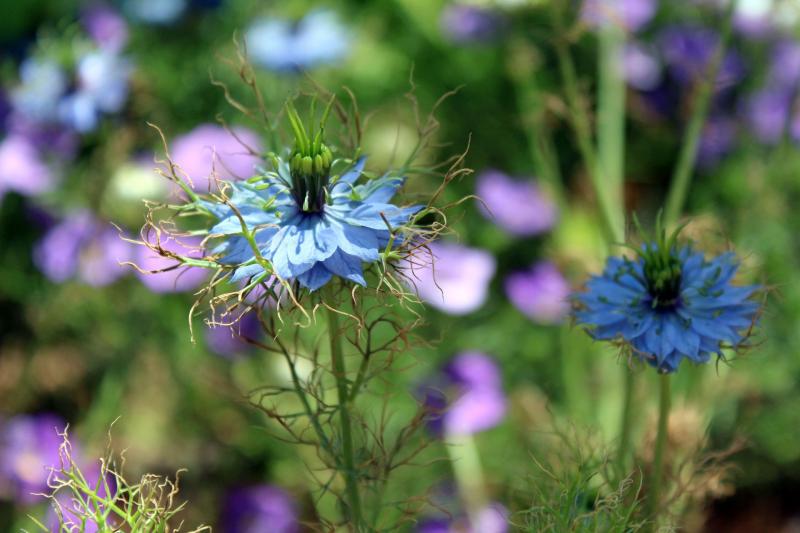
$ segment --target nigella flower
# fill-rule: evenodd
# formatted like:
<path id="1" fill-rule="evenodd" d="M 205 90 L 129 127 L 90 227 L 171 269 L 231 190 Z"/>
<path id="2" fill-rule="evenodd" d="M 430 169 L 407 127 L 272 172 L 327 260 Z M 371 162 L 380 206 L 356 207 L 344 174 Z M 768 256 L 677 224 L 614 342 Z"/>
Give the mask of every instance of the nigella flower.
<path id="1" fill-rule="evenodd" d="M 57 431 L 64 430 L 66 423 L 56 415 L 45 414 L 19 415 L 6 420 L 0 420 L 0 494 L 25 503 L 30 503 L 38 499 L 34 494 L 46 491 L 49 468 L 58 468 L 60 464 L 59 450 L 62 440 Z"/>
<path id="2" fill-rule="evenodd" d="M 656 88 L 661 82 L 663 77 L 661 63 L 655 50 L 645 44 L 638 42 L 629 42 L 625 44 L 623 52 L 622 67 L 625 79 L 629 85 L 635 89 L 642 91 L 650 91 Z"/>
<path id="3" fill-rule="evenodd" d="M 248 181 L 228 183 L 230 199 L 229 204 L 204 204 L 220 221 L 208 232 L 212 236 L 223 237 L 223 242 L 211 251 L 220 256 L 220 262 L 237 268 L 230 281 L 267 275 L 263 259 L 268 260 L 274 273 L 285 280 L 295 280 L 303 287 L 313 290 L 320 288 L 335 276 L 366 286 L 361 264 L 377 262 L 389 243 L 393 241 L 391 231 L 409 223 L 410 219 L 421 207 L 398 207 L 389 202 L 404 182 L 404 178 L 388 174 L 359 183 L 365 164 L 363 157 L 341 174 L 332 174 L 333 154 L 322 141 L 322 128 L 316 135 L 307 133 L 293 107 L 288 106 L 288 114 L 294 130 L 296 145 L 286 162 L 277 156 L 272 159 L 273 170 Z M 250 242 L 243 235 L 242 220 L 253 237 L 261 258 L 257 257 Z"/>
<path id="4" fill-rule="evenodd" d="M 287 493 L 278 487 L 267 485 L 260 485 L 251 487 L 233 490 L 228 494 L 222 514 L 223 531 L 227 533 L 259 533 L 268 531 L 275 533 L 295 533 L 300 531 L 295 503 Z"/>
<path id="5" fill-rule="evenodd" d="M 128 244 L 120 239 L 118 230 L 108 223 L 103 223 L 88 212 L 80 211 L 69 215 L 62 221 L 49 230 L 37 245 L 34 251 L 34 261 L 41 272 L 53 282 L 60 283 L 74 277 L 87 284 L 96 287 L 109 285 L 125 273 L 119 264 L 130 259 L 132 251 Z"/>
<path id="6" fill-rule="evenodd" d="M 506 278 L 505 285 L 506 294 L 514 306 L 534 321 L 545 324 L 553 324 L 561 322 L 568 314 L 570 309 L 569 297 L 571 292 L 570 285 L 555 265 L 547 261 L 537 263 L 528 271 L 513 273 Z"/>
<path id="7" fill-rule="evenodd" d="M 750 299 L 758 288 L 754 286 L 735 286 L 732 281 L 738 266 L 733 253 L 727 253 L 708 260 L 689 245 L 679 246 L 676 242 L 677 232 L 668 239 L 660 229 L 658 240 L 644 245 L 638 250 L 635 259 L 610 257 L 603 274 L 592 277 L 583 292 L 575 296 L 580 308 L 575 314 L 578 323 L 583 324 L 595 339 L 622 341 L 631 346 L 633 353 L 662 372 L 675 372 L 684 358 L 697 363 L 706 363 L 713 354 L 722 357 L 724 347 L 741 347 L 757 317 L 758 304 Z"/>
<path id="8" fill-rule="evenodd" d="M 418 257 L 416 261 L 410 263 L 406 273 L 409 283 L 421 299 L 443 312 L 453 315 L 465 315 L 482 307 L 489 295 L 489 285 L 496 269 L 496 260 L 490 253 L 484 250 L 449 242 L 434 242 L 429 244 L 430 258 L 426 261 L 424 256 Z"/>
<path id="9" fill-rule="evenodd" d="M 705 168 L 710 168 L 717 164 L 721 160 L 733 149 L 735 144 L 738 125 L 736 121 L 730 117 L 725 115 L 715 115 L 709 117 L 704 127 L 702 132 L 698 150 L 698 164 Z"/>
<path id="10" fill-rule="evenodd" d="M 101 6 L 92 6 L 82 16 L 82 23 L 87 33 L 99 47 L 113 51 L 119 51 L 126 45 L 128 38 L 128 28 L 126 22 L 118 13 L 107 7 Z"/>
<path id="11" fill-rule="evenodd" d="M 479 204 L 482 213 L 510 233 L 519 236 L 530 236 L 539 234 L 548 230 L 555 224 L 557 217 L 557 208 L 553 202 L 532 179 L 519 180 L 512 178 L 497 170 L 486 170 L 477 177 L 476 192 L 480 199 Z"/>
<path id="12" fill-rule="evenodd" d="M 474 513 L 474 524 L 470 524 L 469 520 L 463 516 L 458 516 L 446 518 L 434 518 L 422 520 L 416 529 L 417 533 L 504 533 L 509 530 L 508 511 L 502 504 L 493 503 Z"/>
<path id="13" fill-rule="evenodd" d="M 430 429 L 438 435 L 447 436 L 469 435 L 489 429 L 497 425 L 504 419 L 506 411 L 506 400 L 503 391 L 501 374 L 496 362 L 488 355 L 478 352 L 464 352 L 453 358 L 445 367 L 441 373 L 421 389 L 423 400 L 430 413 L 428 420 Z"/>
<path id="14" fill-rule="evenodd" d="M 262 332 L 260 323 L 257 316 L 254 312 L 247 312 L 236 320 L 231 325 L 223 324 L 209 325 L 205 332 L 205 338 L 208 348 L 218 355 L 228 358 L 234 358 L 248 353 L 253 350 L 253 345 L 248 343 L 247 339 L 258 340 Z"/>
<path id="15" fill-rule="evenodd" d="M 215 179 L 228 180 L 251 178 L 255 171 L 256 166 L 262 160 L 248 151 L 248 147 L 257 152 L 261 152 L 262 144 L 257 134 L 248 128 L 235 127 L 230 131 L 216 124 L 202 124 L 189 132 L 176 138 L 173 143 L 171 153 L 172 159 L 189 178 L 189 185 L 198 192 L 216 191 Z"/>
<path id="16" fill-rule="evenodd" d="M 309 69 L 319 65 L 332 63 L 341 60 L 350 50 L 350 37 L 347 30 L 339 21 L 334 13 L 326 10 L 316 10 L 309 13 L 297 22 L 275 18 L 265 18 L 257 20 L 250 26 L 245 35 L 248 54 L 255 63 L 265 68 L 281 72 L 289 72 Z"/>
<path id="17" fill-rule="evenodd" d="M 12 133 L 0 142 L 0 199 L 7 191 L 13 191 L 25 195 L 37 195 L 50 190 L 54 186 L 55 180 L 53 173 L 44 161 L 34 145 L 24 136 Z"/>
<path id="18" fill-rule="evenodd" d="M 153 250 L 150 246 L 159 247 L 166 252 L 185 257 L 199 259 L 204 255 L 201 243 L 202 239 L 198 237 L 179 237 L 167 235 L 162 235 L 159 239 L 149 234 L 146 239 L 148 246 L 137 246 L 134 262 L 138 268 L 137 276 L 140 280 L 151 292 L 160 293 L 173 293 L 189 291 L 195 289 L 207 279 L 208 273 L 204 268 L 185 266 L 176 259 L 171 259 Z"/>
<path id="19" fill-rule="evenodd" d="M 20 66 L 20 85 L 11 91 L 10 98 L 14 111 L 34 121 L 44 123 L 57 121 L 59 102 L 68 85 L 67 76 L 55 61 L 28 58 Z"/>
<path id="20" fill-rule="evenodd" d="M 660 32 L 657 41 L 666 65 L 673 77 L 682 84 L 691 84 L 706 75 L 715 50 L 719 44 L 720 36 L 716 33 L 706 28 L 693 26 L 675 26 L 666 28 Z M 742 59 L 732 50 L 728 50 L 725 55 L 720 65 L 716 81 L 716 88 L 720 90 L 730 87 L 738 83 L 744 76 L 744 67 Z"/>
<path id="21" fill-rule="evenodd" d="M 652 19 L 658 9 L 658 0 L 584 0 L 581 11 L 581 19 L 590 26 L 597 27 L 611 24 L 633 32 L 640 30 Z"/>
<path id="22" fill-rule="evenodd" d="M 451 40 L 458 43 L 485 42 L 497 36 L 502 28 L 504 21 L 500 14 L 494 10 L 485 7 L 455 3 L 446 6 L 441 15 L 440 23 L 443 31 Z"/>
<path id="23" fill-rule="evenodd" d="M 115 113 L 121 110 L 127 100 L 129 79 L 132 68 L 129 60 L 113 51 L 100 49 L 89 53 L 80 58 L 77 65 L 77 90 L 66 96 L 59 104 L 59 116 L 63 122 L 82 134 L 96 129 L 102 113 Z"/>

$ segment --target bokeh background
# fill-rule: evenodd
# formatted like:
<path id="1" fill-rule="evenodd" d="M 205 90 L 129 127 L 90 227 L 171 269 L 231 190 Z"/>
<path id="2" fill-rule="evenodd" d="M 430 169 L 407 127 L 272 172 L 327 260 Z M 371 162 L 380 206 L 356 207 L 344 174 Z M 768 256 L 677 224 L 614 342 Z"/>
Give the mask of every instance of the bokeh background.
<path id="1" fill-rule="evenodd" d="M 230 105 L 215 80 L 228 86 L 235 97 L 249 98 L 236 70 L 237 42 L 246 41 L 257 82 L 272 110 L 312 80 L 342 95 L 347 86 L 370 119 L 362 145 L 375 168 L 384 168 L 415 142 L 415 116 L 406 94 L 412 88 L 422 110 L 430 109 L 443 94 L 458 89 L 437 108 L 440 147 L 426 155 L 434 161 L 469 148 L 466 164 L 476 171 L 448 187 L 448 201 L 475 194 L 450 216 L 455 235 L 435 245 L 439 288 L 423 274 L 419 294 L 428 304 L 421 336 L 437 342 L 413 354 L 416 363 L 394 376 L 395 391 L 408 396 L 460 354 L 476 354 L 502 377 L 473 394 L 485 417 L 471 423 L 489 495 L 524 529 L 524 511 L 536 505 L 534 449 L 546 457 L 553 427 L 575 427 L 611 448 L 619 425 L 624 364 L 614 352 L 596 345 L 569 323 L 567 295 L 600 268 L 607 251 L 589 182 L 570 130 L 553 40 L 569 39 L 585 101 L 592 108 L 599 76 L 597 27 L 607 22 L 624 28 L 626 45 L 617 67 L 626 84 L 625 204 L 643 220 L 652 220 L 663 202 L 697 88 L 719 38 L 722 1 L 620 0 L 612 16 L 590 2 L 572 1 L 567 28 L 554 28 L 550 0 L 514 0 L 455 3 L 431 0 L 253 2 L 241 0 L 123 0 L 106 3 L 29 0 L 0 6 L 0 530 L 30 527 L 28 516 L 47 517 L 47 503 L 29 493 L 45 490 L 45 466 L 54 462 L 53 428 L 69 424 L 73 441 L 86 459 L 102 455 L 112 422 L 114 449 L 126 451 L 128 477 L 186 469 L 181 481 L 185 523 L 234 531 L 240 513 L 272 513 L 270 531 L 292 531 L 294 516 L 313 521 L 309 478 L 294 447 L 271 437 L 266 419 L 245 397 L 259 382 L 286 374 L 277 362 L 238 341 L 224 327 L 211 330 L 195 319 L 196 343 L 191 342 L 188 319 L 194 291 L 206 278 L 202 271 L 143 275 L 119 262 L 132 261 L 149 269 L 166 266 L 119 235 L 137 236 L 145 210 L 142 199 L 164 200 L 177 194 L 153 169 L 163 148 L 154 123 L 168 140 L 172 157 L 201 185 L 212 169 L 212 148 L 230 177 L 250 176 L 254 162 L 220 125 L 221 120 L 257 148 L 266 132 Z M 677 377 L 673 446 L 708 451 L 732 450 L 727 474 L 703 481 L 681 524 L 695 531 L 799 531 L 800 478 L 800 239 L 800 108 L 800 5 L 794 0 L 741 0 L 734 16 L 733 36 L 718 76 L 687 205 L 688 225 L 683 233 L 710 252 L 734 248 L 742 259 L 742 280 L 769 285 L 769 296 L 754 348 L 724 364 L 683 368 Z M 636 391 L 636 447 L 647 458 L 654 421 L 654 374 L 641 368 Z M 454 500 L 451 467 L 444 461 L 422 469 L 419 478 L 436 490 L 438 501 Z M 432 189 L 440 177 L 410 183 L 414 190 Z"/>

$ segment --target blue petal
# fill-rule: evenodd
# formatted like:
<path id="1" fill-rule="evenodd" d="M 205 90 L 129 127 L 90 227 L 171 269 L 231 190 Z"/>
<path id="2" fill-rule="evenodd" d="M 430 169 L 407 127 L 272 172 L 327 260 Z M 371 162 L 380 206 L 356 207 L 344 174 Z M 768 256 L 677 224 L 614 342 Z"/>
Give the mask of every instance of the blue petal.
<path id="1" fill-rule="evenodd" d="M 349 280 L 366 287 L 366 282 L 363 276 L 361 262 L 358 258 L 352 256 L 338 251 L 324 261 L 324 265 L 329 271 L 338 276 Z"/>
<path id="2" fill-rule="evenodd" d="M 348 194 L 355 181 L 362 175 L 366 161 L 366 157 L 361 156 L 352 167 L 338 178 L 332 186 L 330 191 L 331 195 Z"/>
<path id="3" fill-rule="evenodd" d="M 322 264 L 318 263 L 308 270 L 297 277 L 298 283 L 312 291 L 319 289 L 332 279 L 332 273 Z"/>

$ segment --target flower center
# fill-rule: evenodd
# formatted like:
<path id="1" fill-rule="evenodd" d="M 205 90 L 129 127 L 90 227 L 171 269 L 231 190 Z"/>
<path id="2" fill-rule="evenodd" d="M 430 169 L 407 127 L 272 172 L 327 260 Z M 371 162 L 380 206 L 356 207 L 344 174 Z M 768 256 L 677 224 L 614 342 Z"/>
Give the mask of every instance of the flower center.
<path id="1" fill-rule="evenodd" d="M 313 143 L 304 150 L 296 146 L 290 158 L 290 171 L 292 182 L 292 194 L 300 209 L 306 213 L 317 213 L 322 211 L 327 199 L 328 188 L 332 158 L 332 154 L 326 145 L 321 143 L 315 146 Z"/>
<path id="2" fill-rule="evenodd" d="M 651 246 L 642 254 L 644 261 L 644 273 L 648 291 L 653 300 L 652 305 L 654 309 L 664 309 L 673 307 L 679 302 L 682 270 L 680 261 L 671 250 L 660 249 L 655 246 Z"/>

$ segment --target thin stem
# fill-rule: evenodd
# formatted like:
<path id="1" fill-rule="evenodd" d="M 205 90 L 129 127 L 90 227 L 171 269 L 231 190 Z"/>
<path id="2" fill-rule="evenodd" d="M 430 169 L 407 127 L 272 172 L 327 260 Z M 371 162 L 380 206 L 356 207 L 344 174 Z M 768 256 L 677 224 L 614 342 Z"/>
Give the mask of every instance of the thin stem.
<path id="1" fill-rule="evenodd" d="M 730 0 L 726 14 L 720 40 L 712 58 L 708 71 L 699 84 L 695 105 L 687 130 L 672 179 L 665 206 L 665 222 L 668 226 L 674 224 L 680 216 L 685 203 L 697 157 L 702 130 L 709 110 L 711 99 L 721 64 L 730 38 L 733 14 L 738 0 Z"/>
<path id="2" fill-rule="evenodd" d="M 599 38 L 597 136 L 599 164 L 606 181 L 604 186 L 609 192 L 610 199 L 614 206 L 624 213 L 624 169 L 625 147 L 625 106 L 626 88 L 621 65 L 625 36 L 621 28 L 615 24 L 606 24 L 600 30 Z M 617 232 L 625 228 L 614 228 Z"/>
<path id="3" fill-rule="evenodd" d="M 555 42 L 555 48 L 562 80 L 569 110 L 570 121 L 575 133 L 579 151 L 592 180 L 592 184 L 597 198 L 609 242 L 616 243 L 622 243 L 624 239 L 624 220 L 622 210 L 614 205 L 614 197 L 604 180 L 604 172 L 597 163 L 598 159 L 595 153 L 588 114 L 583 104 L 578 84 L 575 66 L 569 53 L 568 44 L 564 37 L 566 31 L 564 27 L 562 11 L 564 2 L 551 2 L 551 12 L 557 36 Z"/>
<path id="4" fill-rule="evenodd" d="M 633 371 L 628 365 L 624 365 L 624 382 L 622 416 L 620 429 L 619 444 L 617 455 L 617 463 L 624 476 L 629 447 L 631 439 L 632 423 L 633 400 L 635 385 L 635 377 Z"/>
<path id="5" fill-rule="evenodd" d="M 468 434 L 464 435 L 447 435 L 445 442 L 459 493 L 466 509 L 472 527 L 478 527 L 477 514 L 486 506 L 487 502 L 484 490 L 485 486 L 479 453 L 472 436 Z"/>
<path id="6" fill-rule="evenodd" d="M 345 363 L 342 351 L 338 314 L 333 308 L 326 306 L 332 366 L 337 388 L 341 428 L 343 462 L 347 500 L 349 508 L 349 517 L 356 532 L 364 531 L 357 475 L 355 467 L 352 431 L 350 415 L 350 404 Z M 328 303 L 332 305 L 333 301 L 329 299 Z"/>
<path id="7" fill-rule="evenodd" d="M 670 406 L 670 374 L 664 373 L 659 375 L 660 383 L 660 396 L 658 426 L 649 490 L 646 509 L 647 517 L 651 522 L 653 531 L 656 529 L 662 479 L 664 452 L 667 437 Z"/>

